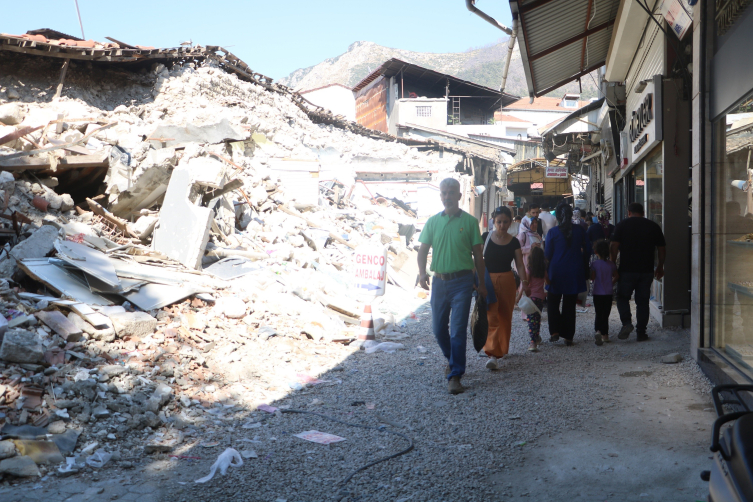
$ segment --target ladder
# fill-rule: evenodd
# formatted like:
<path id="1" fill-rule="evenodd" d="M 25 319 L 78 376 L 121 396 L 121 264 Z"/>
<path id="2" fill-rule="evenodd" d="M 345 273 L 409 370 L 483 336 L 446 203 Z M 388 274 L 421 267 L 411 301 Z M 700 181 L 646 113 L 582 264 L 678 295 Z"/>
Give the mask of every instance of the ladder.
<path id="1" fill-rule="evenodd" d="M 460 124 L 460 97 L 452 97 L 452 124 Z"/>

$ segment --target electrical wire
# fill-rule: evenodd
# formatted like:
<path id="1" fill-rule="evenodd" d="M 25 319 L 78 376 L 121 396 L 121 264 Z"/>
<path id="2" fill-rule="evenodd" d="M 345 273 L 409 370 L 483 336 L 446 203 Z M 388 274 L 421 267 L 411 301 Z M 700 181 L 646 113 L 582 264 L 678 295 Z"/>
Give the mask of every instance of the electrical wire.
<path id="1" fill-rule="evenodd" d="M 319 413 L 304 410 L 290 409 L 279 409 L 283 413 L 309 414 L 320 417 L 338 423 L 348 426 L 385 432 L 398 436 L 408 441 L 409 445 L 406 449 L 394 454 L 380 458 L 357 469 L 351 473 L 338 484 L 344 485 L 353 478 L 356 474 L 382 462 L 392 459 L 405 454 L 413 450 L 414 446 L 413 440 L 406 435 L 383 427 L 378 427 L 352 423 L 346 422 L 330 416 Z"/>
<path id="2" fill-rule="evenodd" d="M 590 25 L 593 20 L 594 19 L 596 14 L 596 10 L 597 0 L 592 0 L 593 2 L 593 14 L 589 20 L 586 27 L 587 32 L 590 27 Z M 585 68 L 588 68 L 588 59 L 589 61 L 588 54 L 588 36 L 586 36 L 585 45 L 585 62 L 586 60 Z"/>

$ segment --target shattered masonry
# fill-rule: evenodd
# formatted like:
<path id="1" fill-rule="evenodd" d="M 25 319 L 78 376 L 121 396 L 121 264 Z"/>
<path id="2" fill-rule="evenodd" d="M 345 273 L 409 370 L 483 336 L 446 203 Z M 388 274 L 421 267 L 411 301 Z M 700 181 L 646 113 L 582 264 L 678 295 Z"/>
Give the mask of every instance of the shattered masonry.
<path id="1" fill-rule="evenodd" d="M 402 169 L 429 174 L 434 181 L 464 169 L 470 157 L 493 162 L 493 158 L 448 145 L 390 137 L 336 117 L 256 72 L 221 47 L 154 48 L 79 40 L 47 29 L 20 36 L 0 34 L 0 310 L 0 435 L 0 477 L 34 477 L 50 473 L 65 476 L 108 464 L 129 469 L 149 455 L 165 455 L 178 445 L 223 433 L 223 422 L 254 422 L 258 404 L 273 401 L 313 380 L 277 362 L 295 357 L 310 375 L 354 348 L 344 346 L 356 337 L 361 309 L 352 286 L 352 249 L 366 243 L 389 246 L 391 295 L 375 306 L 378 337 L 396 342 L 406 336 L 393 317 L 421 301 L 414 292 L 416 255 L 410 240 L 415 231 L 416 213 L 403 203 L 373 193 L 355 177 L 359 169 L 399 164 Z M 320 358 L 305 359 L 313 349 Z"/>

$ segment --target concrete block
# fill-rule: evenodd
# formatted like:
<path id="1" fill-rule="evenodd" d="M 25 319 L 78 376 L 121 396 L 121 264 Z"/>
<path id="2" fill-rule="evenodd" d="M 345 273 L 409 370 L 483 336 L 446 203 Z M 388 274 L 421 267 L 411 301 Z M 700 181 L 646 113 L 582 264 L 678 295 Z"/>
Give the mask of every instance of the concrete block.
<path id="1" fill-rule="evenodd" d="M 41 340 L 38 334 L 24 330 L 10 330 L 5 333 L 0 350 L 0 360 L 11 362 L 39 364 L 44 362 L 44 348 Z"/>
<path id="2" fill-rule="evenodd" d="M 35 462 L 28 456 L 17 456 L 0 461 L 0 474 L 5 474 L 20 477 L 24 477 L 41 476 L 40 472 Z"/>
<path id="3" fill-rule="evenodd" d="M 58 232 L 55 227 L 47 225 L 43 225 L 40 229 L 36 230 L 31 236 L 14 247 L 10 252 L 10 257 L 0 262 L 0 277 L 11 277 L 18 270 L 16 261 L 29 258 L 41 258 L 46 256 L 54 249 L 53 244 L 58 237 Z"/>
<path id="4" fill-rule="evenodd" d="M 3 459 L 15 456 L 16 454 L 15 444 L 11 441 L 7 440 L 5 441 L 0 441 L 0 459 Z"/>
<path id="5" fill-rule="evenodd" d="M 220 161 L 214 158 L 208 157 L 196 157 L 189 160 L 187 167 L 191 174 L 191 182 L 199 185 L 217 189 L 223 187 L 226 170 L 225 165 Z"/>
<path id="6" fill-rule="evenodd" d="M 157 326 L 157 320 L 145 312 L 125 312 L 108 315 L 113 324 L 116 333 L 118 337 L 133 336 L 141 337 L 153 333 Z"/>
<path id="7" fill-rule="evenodd" d="M 20 124 L 23 120 L 25 115 L 24 110 L 22 105 L 17 103 L 7 103 L 9 104 L 0 105 L 0 122 L 1 122 L 7 125 L 13 125 Z"/>
<path id="8" fill-rule="evenodd" d="M 160 213 L 160 224 L 154 231 L 153 244 L 154 249 L 183 264 L 188 267 L 197 269 L 200 265 L 209 237 L 209 231 L 213 215 L 213 211 L 207 208 L 196 206 L 189 201 L 188 197 L 192 186 L 190 172 L 185 169 L 175 169 L 171 178 Z"/>
<path id="9" fill-rule="evenodd" d="M 661 362 L 667 364 L 673 364 L 681 362 L 684 358 L 678 353 L 672 353 L 662 357 Z"/>

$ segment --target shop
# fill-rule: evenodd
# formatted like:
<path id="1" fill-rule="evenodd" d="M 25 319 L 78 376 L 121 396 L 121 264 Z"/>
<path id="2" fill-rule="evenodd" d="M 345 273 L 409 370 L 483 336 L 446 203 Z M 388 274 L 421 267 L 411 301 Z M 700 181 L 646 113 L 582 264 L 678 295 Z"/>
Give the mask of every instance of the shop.
<path id="1" fill-rule="evenodd" d="M 753 5 L 749 2 L 717 2 L 705 1 L 696 7 L 698 23 L 694 30 L 694 39 L 706 49 L 699 66 L 700 71 L 694 80 L 694 115 L 698 116 L 694 131 L 693 200 L 693 258 L 698 267 L 693 272 L 693 340 L 698 349 L 699 363 L 716 383 L 752 383 L 753 379 L 753 167 L 750 160 L 753 149 L 753 66 L 741 63 L 750 61 L 749 49 L 753 40 Z"/>
<path id="2" fill-rule="evenodd" d="M 625 78 L 626 85 L 625 114 L 620 122 L 623 126 L 619 133 L 619 164 L 611 169 L 612 215 L 614 221 L 618 222 L 628 217 L 628 205 L 636 201 L 644 207 L 645 216 L 661 226 L 667 242 L 666 250 L 665 277 L 653 281 L 651 293 L 651 314 L 663 326 L 690 326 L 690 219 L 688 210 L 691 112 L 688 96 L 683 94 L 683 80 L 671 76 L 673 48 L 667 43 L 665 34 L 655 26 L 647 25 L 644 36 L 633 57 L 634 64 L 628 69 Z"/>

